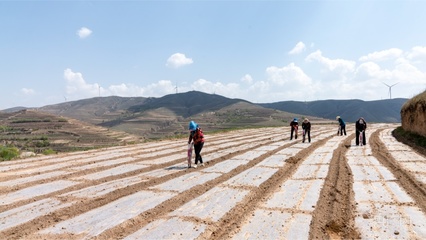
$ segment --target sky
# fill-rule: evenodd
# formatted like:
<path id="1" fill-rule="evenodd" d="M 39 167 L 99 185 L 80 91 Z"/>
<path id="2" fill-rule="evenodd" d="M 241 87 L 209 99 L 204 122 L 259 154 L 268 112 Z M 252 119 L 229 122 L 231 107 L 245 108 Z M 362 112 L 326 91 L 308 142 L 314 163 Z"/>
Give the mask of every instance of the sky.
<path id="1" fill-rule="evenodd" d="M 359 99 L 367 101 L 395 98 L 410 98 L 426 90 L 426 1 L 372 0 L 348 0 L 256 1 L 252 0 L 216 1 L 144 1 L 140 0 L 124 1 L 105 0 L 85 1 L 81 0 L 67 1 L 22 1 L 0 0 L 0 110 L 18 106 L 37 107 L 88 98 L 112 96 L 133 97 L 157 97 L 194 90 L 226 97 L 243 99 L 255 103 L 269 103 L 283 101 L 311 101 L 331 99 Z"/>

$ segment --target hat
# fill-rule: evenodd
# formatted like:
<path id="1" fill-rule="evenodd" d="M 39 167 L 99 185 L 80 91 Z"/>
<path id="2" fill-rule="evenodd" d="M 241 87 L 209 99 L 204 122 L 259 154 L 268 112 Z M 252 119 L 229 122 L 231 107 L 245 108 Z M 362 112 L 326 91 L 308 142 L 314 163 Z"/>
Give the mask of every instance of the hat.
<path id="1" fill-rule="evenodd" d="M 293 121 L 296 122 L 299 120 L 296 118 L 294 118 Z"/>
<path id="2" fill-rule="evenodd" d="M 304 122 L 308 122 L 309 121 L 306 117 L 304 120 Z"/>
<path id="3" fill-rule="evenodd" d="M 193 121 L 191 121 L 190 120 L 188 129 L 191 131 L 197 130 L 196 129 L 198 125 Z"/>
<path id="4" fill-rule="evenodd" d="M 336 119 L 337 120 L 341 117 L 339 116 L 337 116 Z"/>

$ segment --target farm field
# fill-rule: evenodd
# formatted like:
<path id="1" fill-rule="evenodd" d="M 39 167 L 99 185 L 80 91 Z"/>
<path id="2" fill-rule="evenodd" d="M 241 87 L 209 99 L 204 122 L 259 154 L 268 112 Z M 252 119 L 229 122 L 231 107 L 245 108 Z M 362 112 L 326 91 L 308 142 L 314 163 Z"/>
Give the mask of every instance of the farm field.
<path id="1" fill-rule="evenodd" d="M 391 133 L 396 124 L 369 124 L 367 131 L 367 146 L 356 146 L 353 126 L 347 126 L 347 136 L 336 136 L 337 125 L 313 125 L 311 143 L 302 143 L 300 130 L 298 139 L 290 140 L 290 128 L 264 128 L 233 131 L 217 134 L 205 134 L 206 140 L 202 153 L 205 166 L 187 169 L 186 152 L 187 138 L 154 142 L 64 154 L 30 158 L 0 163 L 0 239 L 235 239 L 345 239 L 350 238 L 373 239 L 426 239 L 426 157 L 417 153 L 409 147 L 395 140 Z"/>

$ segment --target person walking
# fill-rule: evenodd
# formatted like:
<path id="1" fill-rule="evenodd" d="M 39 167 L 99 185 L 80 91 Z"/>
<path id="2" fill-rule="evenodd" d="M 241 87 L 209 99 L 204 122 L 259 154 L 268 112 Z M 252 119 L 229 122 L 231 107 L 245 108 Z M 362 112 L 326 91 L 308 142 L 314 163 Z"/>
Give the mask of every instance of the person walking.
<path id="1" fill-rule="evenodd" d="M 293 121 L 292 120 L 290 124 L 291 128 L 291 133 L 290 140 L 292 140 L 293 136 L 293 132 L 295 136 L 295 139 L 297 139 L 298 133 L 298 122 L 297 118 L 294 118 Z"/>
<path id="2" fill-rule="evenodd" d="M 340 131 L 340 136 L 342 136 L 344 132 L 345 137 L 346 135 L 346 125 L 342 118 L 339 116 L 337 116 L 336 119 L 339 123 L 339 127 L 338 136 Z"/>
<path id="3" fill-rule="evenodd" d="M 194 168 L 196 168 L 199 162 L 201 166 L 204 166 L 203 160 L 201 155 L 201 151 L 204 145 L 204 137 L 203 132 L 199 126 L 194 121 L 190 121 L 188 130 L 189 128 L 190 133 L 189 135 L 188 144 L 194 143 L 195 159 L 195 163 Z"/>
<path id="4" fill-rule="evenodd" d="M 367 127 L 367 124 L 364 118 L 362 117 L 361 117 L 356 121 L 355 125 L 356 131 L 356 145 L 358 146 L 360 144 L 359 139 L 361 133 L 362 135 L 362 145 L 366 145 L 366 142 L 365 131 Z"/>
<path id="5" fill-rule="evenodd" d="M 302 123 L 303 134 L 303 138 L 302 143 L 306 142 L 305 141 L 305 137 L 307 133 L 308 136 L 308 140 L 310 144 L 311 140 L 310 133 L 311 128 L 311 124 L 307 118 L 306 117 Z"/>

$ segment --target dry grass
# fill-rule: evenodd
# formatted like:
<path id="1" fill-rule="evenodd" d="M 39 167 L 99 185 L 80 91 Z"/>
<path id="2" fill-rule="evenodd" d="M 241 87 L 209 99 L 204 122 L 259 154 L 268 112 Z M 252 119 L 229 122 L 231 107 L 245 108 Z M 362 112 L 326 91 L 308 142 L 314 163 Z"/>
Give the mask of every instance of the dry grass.
<path id="1" fill-rule="evenodd" d="M 425 91 L 415 96 L 409 100 L 402 106 L 402 110 L 407 109 L 413 108 L 415 105 L 419 104 L 426 105 L 426 89 Z"/>

